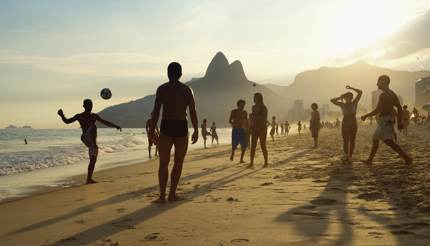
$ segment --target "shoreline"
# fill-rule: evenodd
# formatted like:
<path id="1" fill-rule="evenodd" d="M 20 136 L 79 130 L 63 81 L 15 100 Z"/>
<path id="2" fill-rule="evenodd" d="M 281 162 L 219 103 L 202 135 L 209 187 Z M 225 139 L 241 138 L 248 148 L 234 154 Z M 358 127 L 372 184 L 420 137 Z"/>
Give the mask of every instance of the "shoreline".
<path id="1" fill-rule="evenodd" d="M 86 165 L 85 168 L 85 173 L 70 176 L 60 180 L 55 181 L 58 184 L 46 185 L 39 185 L 29 186 L 26 188 L 27 192 L 22 192 L 21 195 L 15 196 L 11 196 L 0 200 L 0 205 L 4 203 L 8 203 L 37 196 L 62 190 L 70 188 L 79 187 L 87 185 L 85 182 L 86 176 Z M 158 167 L 158 157 L 150 159 L 146 156 L 141 158 L 143 160 L 134 159 L 127 161 L 121 161 L 109 164 L 109 166 L 97 171 L 97 164 L 94 174 L 95 177 L 100 174 L 102 175 L 106 172 L 111 172 L 117 169 L 126 168 L 130 166 L 141 165 L 148 165 L 152 162 L 157 162 L 155 163 Z M 52 167 L 48 169 L 36 170 L 34 171 L 36 172 L 40 171 L 45 172 L 54 172 L 56 168 L 64 168 L 64 166 L 59 166 L 55 167 Z M 220 144 L 217 146 L 206 148 L 209 149 L 215 149 L 225 147 L 230 145 L 227 144 Z M 28 173 L 17 173 L 9 176 L 10 178 L 14 178 L 18 175 L 25 175 Z M 188 155 L 195 151 L 200 151 L 205 149 L 196 148 L 189 151 L 187 154 Z M 125 163 L 117 166 L 120 163 Z"/>

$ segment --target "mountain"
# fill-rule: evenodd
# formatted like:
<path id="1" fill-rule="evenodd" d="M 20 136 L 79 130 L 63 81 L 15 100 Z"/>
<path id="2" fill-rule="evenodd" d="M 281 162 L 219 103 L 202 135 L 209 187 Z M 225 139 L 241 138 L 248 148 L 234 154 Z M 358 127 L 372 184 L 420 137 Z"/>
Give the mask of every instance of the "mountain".
<path id="1" fill-rule="evenodd" d="M 218 52 L 211 61 L 208 66 L 205 75 L 201 78 L 194 78 L 185 84 L 190 86 L 194 91 L 199 121 L 206 117 L 210 124 L 213 120 L 219 127 L 224 126 L 228 126 L 228 118 L 231 110 L 236 107 L 236 103 L 238 99 L 243 99 L 247 102 L 246 109 L 249 113 L 251 107 L 254 93 L 259 92 L 263 94 L 270 116 L 275 115 L 282 117 L 286 114 L 286 100 L 281 96 L 266 87 L 249 80 L 246 76 L 241 62 L 237 60 L 230 64 L 223 53 Z M 105 118 L 117 123 L 123 127 L 144 127 L 147 120 L 153 107 L 155 95 L 150 95 L 137 100 L 113 106 L 100 111 L 100 115 Z"/>
<path id="2" fill-rule="evenodd" d="M 405 71 L 399 71 L 370 65 L 364 62 L 359 62 L 343 67 L 322 67 L 318 69 L 305 71 L 297 75 L 291 85 L 287 86 L 269 85 L 268 87 L 275 91 L 282 96 L 293 100 L 298 99 L 303 99 L 305 105 L 309 104 L 314 101 L 321 104 L 325 104 L 329 103 L 329 99 L 338 96 L 342 93 L 346 92 L 345 86 L 350 85 L 363 90 L 363 98 L 361 103 L 367 107 L 371 106 L 371 93 L 377 89 L 376 85 L 377 79 L 380 75 L 387 74 L 391 79 L 390 87 L 403 98 L 403 102 L 411 105 L 415 104 L 415 84 L 418 79 L 430 75 L 430 71 L 419 71 L 415 72 Z"/>

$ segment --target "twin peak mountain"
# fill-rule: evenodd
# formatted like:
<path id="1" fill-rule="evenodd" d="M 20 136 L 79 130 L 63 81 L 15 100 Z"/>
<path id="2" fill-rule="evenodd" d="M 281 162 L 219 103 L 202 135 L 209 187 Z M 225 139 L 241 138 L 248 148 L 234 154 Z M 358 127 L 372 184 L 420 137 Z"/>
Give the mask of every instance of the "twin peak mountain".
<path id="1" fill-rule="evenodd" d="M 266 87 L 249 80 L 246 76 L 241 62 L 237 60 L 230 64 L 223 53 L 218 52 L 209 64 L 204 76 L 200 78 L 195 78 L 185 84 L 192 88 L 194 92 L 199 121 L 205 118 L 210 122 L 216 122 L 219 127 L 228 126 L 228 122 L 230 111 L 235 108 L 237 100 L 243 99 L 247 102 L 246 109 L 249 113 L 253 100 L 254 93 L 259 92 L 263 94 L 265 102 L 269 109 L 269 114 L 279 114 L 281 111 L 282 97 Z M 101 116 L 114 122 L 116 122 L 123 127 L 145 127 L 146 120 L 148 119 L 153 107 L 155 96 L 151 95 L 134 101 L 113 106 L 105 109 L 100 112 Z"/>

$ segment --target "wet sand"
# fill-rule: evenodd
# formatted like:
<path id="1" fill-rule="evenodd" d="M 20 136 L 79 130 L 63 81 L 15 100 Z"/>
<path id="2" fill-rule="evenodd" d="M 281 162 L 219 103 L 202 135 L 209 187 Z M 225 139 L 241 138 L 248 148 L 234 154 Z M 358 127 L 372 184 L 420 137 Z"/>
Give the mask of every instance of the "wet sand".
<path id="1" fill-rule="evenodd" d="M 320 148 L 312 149 L 313 142 L 308 133 L 301 136 L 278 137 L 275 142 L 268 140 L 269 168 L 262 168 L 261 151 L 257 156 L 255 169 L 246 169 L 247 164 L 238 164 L 239 152 L 234 162 L 229 161 L 229 146 L 192 151 L 187 158 L 179 191 L 186 199 L 180 202 L 161 205 L 151 203 L 158 195 L 157 176 L 157 160 L 101 171 L 94 175 L 101 182 L 95 185 L 71 187 L 0 204 L 1 225 L 0 230 L 0 245 L 231 245 L 430 245 L 430 131 L 424 128 L 410 129 L 410 136 L 400 138 L 401 145 L 416 159 L 412 166 L 406 166 L 399 157 L 382 144 L 372 166 L 362 164 L 359 160 L 366 158 L 370 150 L 372 130 L 372 126 L 359 128 L 356 154 L 352 164 L 342 163 L 341 158 L 341 139 L 339 130 L 322 130 Z"/>

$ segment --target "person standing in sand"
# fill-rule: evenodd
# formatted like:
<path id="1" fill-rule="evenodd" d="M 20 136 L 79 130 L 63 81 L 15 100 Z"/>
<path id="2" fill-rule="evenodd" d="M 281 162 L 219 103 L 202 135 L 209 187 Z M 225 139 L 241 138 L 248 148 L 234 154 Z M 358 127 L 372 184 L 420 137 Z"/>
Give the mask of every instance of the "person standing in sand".
<path id="1" fill-rule="evenodd" d="M 252 113 L 250 118 L 251 122 L 251 146 L 250 163 L 249 167 L 253 169 L 254 163 L 255 153 L 258 140 L 260 140 L 260 144 L 261 148 L 264 158 L 264 167 L 268 167 L 268 154 L 266 145 L 267 133 L 267 120 L 268 112 L 267 108 L 264 104 L 263 97 L 261 93 L 254 93 L 254 104 L 252 108 Z"/>
<path id="2" fill-rule="evenodd" d="M 272 121 L 270 125 L 271 126 L 270 135 L 273 142 L 275 140 L 274 137 L 277 127 L 276 118 L 274 115 L 272 118 Z"/>
<path id="3" fill-rule="evenodd" d="M 209 134 L 209 132 L 207 130 L 207 119 L 203 119 L 203 123 L 201 125 L 201 131 L 202 137 L 204 141 L 204 149 L 208 148 L 207 147 L 206 145 L 207 137 Z"/>
<path id="4" fill-rule="evenodd" d="M 232 126 L 232 150 L 230 160 L 233 162 L 235 151 L 240 143 L 241 147 L 240 163 L 244 163 L 243 159 L 248 145 L 248 134 L 247 132 L 249 128 L 248 118 L 248 114 L 244 109 L 246 102 L 240 98 L 237 103 L 237 108 L 231 111 L 229 122 Z"/>
<path id="5" fill-rule="evenodd" d="M 171 175 L 171 180 L 170 191 L 168 197 L 168 201 L 174 202 L 182 199 L 176 193 L 177 188 L 181 175 L 184 160 L 188 146 L 188 134 L 187 115 L 186 111 L 188 107 L 194 131 L 191 138 L 193 145 L 198 141 L 198 122 L 193 92 L 191 88 L 179 81 L 182 74 L 182 68 L 180 64 L 176 62 L 171 62 L 168 67 L 168 74 L 169 82 L 162 84 L 157 90 L 151 122 L 150 133 L 151 137 L 155 137 L 155 130 L 159 117 L 161 108 L 163 108 L 160 129 L 160 136 L 158 141 L 159 153 L 159 169 L 158 173 L 160 192 L 160 197 L 154 202 L 159 203 L 166 203 L 166 188 L 169 174 L 168 169 L 172 146 L 175 146 L 174 163 Z"/>
<path id="6" fill-rule="evenodd" d="M 88 147 L 89 151 L 89 155 L 90 161 L 88 166 L 88 170 L 86 183 L 91 184 L 98 183 L 92 177 L 95 167 L 97 160 L 98 155 L 97 134 L 97 129 L 96 122 L 98 121 L 102 123 L 107 126 L 113 127 L 120 131 L 122 130 L 120 127 L 108 121 L 103 119 L 98 115 L 92 112 L 93 104 L 90 99 L 85 99 L 83 102 L 84 112 L 77 114 L 71 118 L 67 118 L 64 114 L 62 109 L 58 109 L 58 114 L 61 118 L 64 123 L 69 124 L 73 123 L 76 121 L 78 121 L 82 130 L 81 141 Z"/>
<path id="7" fill-rule="evenodd" d="M 286 121 L 285 124 L 285 134 L 288 136 L 289 135 L 290 127 L 289 121 Z"/>
<path id="8" fill-rule="evenodd" d="M 217 136 L 216 126 L 215 122 L 213 122 L 211 127 L 210 129 L 211 141 L 213 146 L 214 140 L 216 140 L 217 145 L 219 144 L 218 135 Z"/>
<path id="9" fill-rule="evenodd" d="M 404 105 L 403 108 L 403 125 L 404 127 L 402 131 L 404 135 L 408 135 L 408 128 L 410 124 L 410 119 L 411 115 L 407 105 Z"/>
<path id="10" fill-rule="evenodd" d="M 320 115 L 318 111 L 318 106 L 316 103 L 312 103 L 311 106 L 312 111 L 311 116 L 309 129 L 310 129 L 312 137 L 314 140 L 314 148 L 317 148 L 318 146 L 318 139 L 320 128 L 321 128 Z"/>
<path id="11" fill-rule="evenodd" d="M 412 164 L 412 158 L 406 154 L 400 146 L 393 141 L 393 133 L 394 129 L 393 112 L 394 107 L 398 108 L 397 109 L 397 121 L 398 129 L 403 129 L 402 112 L 402 108 L 399 100 L 396 94 L 389 88 L 390 79 L 387 75 L 383 75 L 378 78 L 377 87 L 382 90 L 376 109 L 360 118 L 365 122 L 366 118 L 378 115 L 378 126 L 375 131 L 373 138 L 373 142 L 371 152 L 367 160 L 362 161 L 367 164 L 371 164 L 376 153 L 378 149 L 379 144 L 379 140 L 383 140 L 385 144 L 390 147 L 403 158 L 406 164 Z"/>
<path id="12" fill-rule="evenodd" d="M 158 143 L 155 141 L 158 140 L 159 134 L 159 130 L 157 126 L 155 128 L 155 137 L 153 138 L 149 135 L 151 124 L 151 119 L 148 119 L 146 123 L 146 131 L 148 139 L 148 148 L 149 156 L 150 160 L 152 158 L 151 153 L 151 148 L 154 144 L 155 146 L 155 156 L 158 156 Z"/>
<path id="13" fill-rule="evenodd" d="M 299 137 L 301 135 L 302 125 L 301 121 L 298 121 L 297 125 L 298 127 L 298 131 Z"/>
<path id="14" fill-rule="evenodd" d="M 352 160 L 352 156 L 355 148 L 355 141 L 358 127 L 357 126 L 356 111 L 357 113 L 358 104 L 362 96 L 362 91 L 358 89 L 354 88 L 350 86 L 346 86 L 346 88 L 355 91 L 358 95 L 354 98 L 353 93 L 349 92 L 343 94 L 339 97 L 331 99 L 331 102 L 341 108 L 343 114 L 342 125 L 343 151 L 345 155 L 344 159 L 349 162 Z"/>

